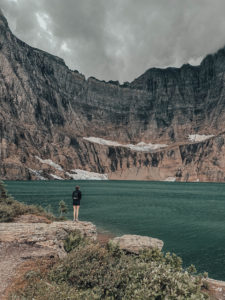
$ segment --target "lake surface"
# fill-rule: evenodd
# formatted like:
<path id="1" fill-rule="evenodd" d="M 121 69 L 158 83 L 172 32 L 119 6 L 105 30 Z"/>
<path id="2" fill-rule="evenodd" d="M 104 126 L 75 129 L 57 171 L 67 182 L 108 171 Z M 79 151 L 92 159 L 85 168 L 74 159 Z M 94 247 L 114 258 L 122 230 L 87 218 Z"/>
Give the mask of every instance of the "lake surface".
<path id="1" fill-rule="evenodd" d="M 45 208 L 50 206 L 53 213 L 58 214 L 58 204 L 60 200 L 64 200 L 70 209 L 66 216 L 72 219 L 72 206 L 71 195 L 75 185 L 79 183 L 83 195 L 80 212 L 80 220 L 86 220 L 95 223 L 98 227 L 117 235 L 126 234 L 134 234 L 145 235 L 161 239 L 165 242 L 163 250 L 173 252 L 182 257 L 185 267 L 193 263 L 199 272 L 207 271 L 211 278 L 225 280 L 225 184 L 219 183 L 187 183 L 165 182 L 115 181 L 6 181 L 8 191 L 18 200 L 28 204 L 40 204 Z"/>

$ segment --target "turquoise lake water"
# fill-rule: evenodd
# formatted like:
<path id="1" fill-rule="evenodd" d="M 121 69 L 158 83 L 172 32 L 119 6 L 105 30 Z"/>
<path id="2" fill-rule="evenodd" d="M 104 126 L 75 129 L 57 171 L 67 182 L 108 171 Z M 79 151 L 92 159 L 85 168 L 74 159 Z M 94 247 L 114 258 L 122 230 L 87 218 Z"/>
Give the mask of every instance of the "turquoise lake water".
<path id="1" fill-rule="evenodd" d="M 219 183 L 187 183 L 165 182 L 115 181 L 6 181 L 7 187 L 10 193 L 18 200 L 30 204 L 39 204 L 46 208 L 50 204 L 53 213 L 58 214 L 58 204 L 60 200 L 64 200 L 70 209 L 66 216 L 72 219 L 72 206 L 71 195 L 75 185 L 79 183 L 83 196 L 80 211 L 80 220 L 86 220 L 95 223 L 98 227 L 117 235 L 126 234 L 134 234 L 145 235 L 161 239 L 165 242 L 163 250 L 173 252 L 182 257 L 185 267 L 193 263 L 199 272 L 207 271 L 211 278 L 225 280 L 225 184 Z"/>

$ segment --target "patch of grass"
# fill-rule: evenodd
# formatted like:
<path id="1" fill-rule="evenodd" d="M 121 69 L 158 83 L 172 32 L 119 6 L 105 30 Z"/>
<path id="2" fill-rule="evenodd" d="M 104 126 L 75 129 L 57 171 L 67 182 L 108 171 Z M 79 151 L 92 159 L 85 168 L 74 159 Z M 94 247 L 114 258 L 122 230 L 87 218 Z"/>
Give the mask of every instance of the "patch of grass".
<path id="1" fill-rule="evenodd" d="M 97 243 L 85 239 L 78 235 L 72 237 L 69 241 L 75 241 L 71 250 L 67 257 L 55 264 L 47 274 L 43 275 L 34 273 L 29 279 L 29 283 L 24 290 L 14 294 L 12 299 L 32 299 L 41 300 L 54 299 L 58 300 L 65 299 L 72 299 L 76 300 L 80 299 L 131 300 L 141 300 L 154 299 L 159 300 L 166 299 L 193 300 L 208 299 L 208 296 L 201 292 L 201 284 L 202 280 L 201 276 L 193 276 L 193 272 L 197 271 L 193 267 L 185 270 L 182 267 L 182 260 L 174 254 L 164 254 L 158 250 L 145 250 L 139 255 L 128 255 L 116 247 L 109 245 L 104 248 Z"/>
<path id="2" fill-rule="evenodd" d="M 0 222 L 11 222 L 16 217 L 25 214 L 34 214 L 39 216 L 43 216 L 49 219 L 49 220 L 53 220 L 54 216 L 50 213 L 46 212 L 41 206 L 29 205 L 27 205 L 16 200 L 11 196 L 8 193 L 2 181 L 0 181 Z"/>

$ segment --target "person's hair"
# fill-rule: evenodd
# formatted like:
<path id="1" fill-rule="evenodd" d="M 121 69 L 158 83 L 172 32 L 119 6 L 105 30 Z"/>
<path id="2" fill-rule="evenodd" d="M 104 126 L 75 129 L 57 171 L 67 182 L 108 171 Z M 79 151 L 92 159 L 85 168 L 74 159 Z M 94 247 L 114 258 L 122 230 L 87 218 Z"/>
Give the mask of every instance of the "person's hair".
<path id="1" fill-rule="evenodd" d="M 78 186 L 74 187 L 77 189 L 75 190 L 79 190 L 80 187 Z"/>

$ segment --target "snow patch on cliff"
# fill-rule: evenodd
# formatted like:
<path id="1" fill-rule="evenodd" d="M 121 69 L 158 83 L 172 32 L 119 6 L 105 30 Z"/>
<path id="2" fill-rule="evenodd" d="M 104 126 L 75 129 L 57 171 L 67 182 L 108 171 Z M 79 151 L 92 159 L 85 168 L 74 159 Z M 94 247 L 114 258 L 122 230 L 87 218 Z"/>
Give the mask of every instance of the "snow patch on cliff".
<path id="1" fill-rule="evenodd" d="M 189 141 L 194 142 L 200 142 L 210 138 L 214 136 L 215 135 L 203 135 L 197 134 L 193 134 L 188 136 Z"/>
<path id="2" fill-rule="evenodd" d="M 97 143 L 97 144 L 110 146 L 121 147 L 129 148 L 130 149 L 136 151 L 150 152 L 158 149 L 163 148 L 169 146 L 166 144 L 155 144 L 149 143 L 147 144 L 143 142 L 141 142 L 135 145 L 131 144 L 121 144 L 117 142 L 100 138 L 94 137 L 83 137 L 83 139 L 93 143 Z"/>
<path id="3" fill-rule="evenodd" d="M 59 165 L 55 163 L 51 160 L 50 159 L 46 159 L 44 160 L 37 156 L 35 156 L 41 163 L 50 165 L 52 167 L 59 171 L 63 172 L 64 174 L 68 176 L 72 179 L 77 180 L 108 180 L 108 175 L 106 174 L 101 174 L 78 169 L 71 170 L 70 172 L 65 172 L 60 165 Z M 42 176 L 40 174 L 40 172 L 33 170 L 32 169 L 34 175 L 36 175 L 38 179 L 43 180 L 47 180 Z M 65 179 L 57 175 L 51 173 L 51 174 L 48 175 L 57 180 L 63 180 Z"/>
<path id="4" fill-rule="evenodd" d="M 101 174 L 78 169 L 75 169 L 70 171 L 74 173 L 72 173 L 66 172 L 65 174 L 75 180 L 108 180 L 108 175 L 106 174 Z"/>
<path id="5" fill-rule="evenodd" d="M 44 160 L 37 156 L 35 156 L 41 163 L 50 165 L 51 166 L 57 170 L 62 171 L 63 171 L 62 167 L 59 165 L 55 163 L 50 159 L 48 159 Z"/>
<path id="6" fill-rule="evenodd" d="M 167 144 L 150 144 L 152 143 L 147 144 L 143 142 L 141 142 L 135 145 L 131 144 L 125 145 L 127 147 L 131 149 L 132 150 L 139 151 L 143 151 L 150 152 L 154 150 L 161 149 L 159 148 L 164 148 L 168 146 Z"/>
<path id="7" fill-rule="evenodd" d="M 91 142 L 103 145 L 112 146 L 120 146 L 122 145 L 117 142 L 109 140 L 106 140 L 101 138 L 93 137 L 83 137 L 83 139 Z M 125 146 L 124 144 L 123 146 Z"/>
<path id="8" fill-rule="evenodd" d="M 50 176 L 57 180 L 65 180 L 61 177 L 53 174 L 50 174 Z"/>
<path id="9" fill-rule="evenodd" d="M 174 177 L 168 177 L 163 181 L 171 182 L 175 182 L 176 180 L 176 178 Z"/>
<path id="10" fill-rule="evenodd" d="M 48 180 L 42 176 L 41 175 L 39 171 L 31 169 L 32 168 L 28 168 L 28 169 L 30 172 L 31 173 L 36 176 L 38 180 Z"/>

